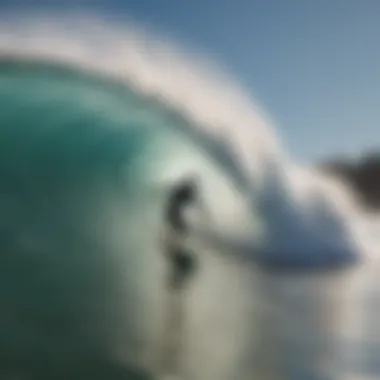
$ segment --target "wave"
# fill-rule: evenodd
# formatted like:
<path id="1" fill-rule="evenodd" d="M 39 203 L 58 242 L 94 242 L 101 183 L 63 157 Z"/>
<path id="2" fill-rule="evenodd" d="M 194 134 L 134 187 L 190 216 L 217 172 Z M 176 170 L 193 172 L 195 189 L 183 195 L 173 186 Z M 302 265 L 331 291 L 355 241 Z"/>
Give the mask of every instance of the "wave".
<path id="1" fill-rule="evenodd" d="M 32 161 L 17 167 L 29 196 L 40 197 L 38 205 L 43 205 L 40 189 L 57 188 L 59 181 L 67 186 L 68 178 L 62 174 L 78 172 L 74 187 L 60 189 L 66 194 L 60 210 L 63 219 L 68 209 L 76 215 L 106 195 L 106 200 L 91 215 L 91 229 L 83 228 L 78 220 L 81 236 L 99 236 L 111 241 L 118 257 L 127 241 L 131 252 L 150 252 L 138 258 L 133 255 L 123 267 L 129 282 L 139 289 L 140 304 L 135 306 L 148 319 L 138 318 L 135 330 L 142 329 L 139 323 L 146 323 L 143 338 L 156 344 L 155 328 L 162 318 L 162 295 L 158 290 L 164 276 L 163 264 L 157 256 L 156 241 L 146 237 L 159 235 L 161 204 L 166 190 L 181 179 L 194 176 L 201 179 L 203 197 L 211 218 L 195 226 L 204 240 L 210 234 L 218 250 L 226 250 L 236 254 L 221 257 L 207 254 L 200 257 L 204 266 L 189 296 L 189 330 L 195 332 L 189 341 L 186 369 L 192 378 L 203 379 L 244 377 L 253 368 L 251 351 L 259 343 L 256 311 L 268 302 L 270 310 L 285 313 L 275 293 L 266 299 L 256 293 L 258 272 L 255 262 L 270 269 L 302 269 L 328 268 L 372 256 L 378 244 L 369 234 L 369 222 L 349 188 L 340 182 L 297 164 L 281 144 L 269 119 L 245 89 L 226 73 L 203 58 L 182 50 L 172 41 L 140 28 L 131 21 L 119 24 L 96 15 L 80 14 L 2 14 L 0 26 L 0 96 L 2 100 L 0 122 L 12 120 L 19 124 L 20 110 L 30 110 L 22 116 L 37 126 L 32 133 L 26 129 L 1 130 L 2 162 Z M 92 188 L 78 186 L 92 174 L 109 173 L 110 167 L 115 179 L 127 174 L 128 184 L 121 189 L 129 191 L 132 201 L 124 205 L 121 191 L 110 190 L 104 177 L 91 177 Z M 116 328 L 112 334 L 118 355 L 131 361 L 148 360 L 131 346 L 123 347 L 123 338 L 131 329 L 120 334 Z M 64 127 L 67 120 L 76 120 L 71 130 L 56 128 L 53 133 L 42 126 L 46 123 Z M 26 211 L 20 211 L 19 219 L 2 221 L 2 225 L 18 229 Z M 9 74 L 12 68 L 24 71 L 23 82 L 19 82 Z M 72 203 L 78 204 L 77 193 L 83 191 L 80 203 L 83 207 L 73 211 Z M 47 225 L 36 226 L 40 240 Z M 272 281 L 267 287 L 283 287 L 284 283 Z M 36 177 L 36 167 L 50 172 Z M 111 235 L 104 237 L 104 217 Z M 1 203 L 15 214 L 8 200 Z M 325 285 L 324 292 L 328 295 L 333 286 Z M 53 214 L 42 214 L 57 219 L 57 208 Z M 68 157 L 75 166 L 66 167 Z M 6 169 L 13 174 L 14 165 Z M 120 315 L 127 317 L 125 310 Z"/>

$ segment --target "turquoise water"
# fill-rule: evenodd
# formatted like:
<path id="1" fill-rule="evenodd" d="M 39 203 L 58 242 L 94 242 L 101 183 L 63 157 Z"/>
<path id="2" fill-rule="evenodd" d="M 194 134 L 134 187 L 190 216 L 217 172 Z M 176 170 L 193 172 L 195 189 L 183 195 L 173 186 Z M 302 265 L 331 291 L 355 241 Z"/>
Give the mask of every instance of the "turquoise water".
<path id="1" fill-rule="evenodd" d="M 206 204 L 216 210 L 215 219 L 229 233 L 229 226 L 240 226 L 242 220 L 228 217 L 228 211 L 236 209 L 244 183 L 242 177 L 231 175 L 218 158 L 218 149 L 209 151 L 210 142 L 183 117 L 154 99 L 144 97 L 127 85 L 122 85 L 107 78 L 52 64 L 18 62 L 0 61 L 0 242 L 2 249 L 0 260 L 0 297 L 4 318 L 0 327 L 0 354 L 25 366 L 42 361 L 55 365 L 86 356 L 104 358 L 119 354 L 133 361 L 149 361 L 164 313 L 165 260 L 159 245 L 164 203 L 168 189 L 180 179 L 194 176 L 203 190 Z"/>

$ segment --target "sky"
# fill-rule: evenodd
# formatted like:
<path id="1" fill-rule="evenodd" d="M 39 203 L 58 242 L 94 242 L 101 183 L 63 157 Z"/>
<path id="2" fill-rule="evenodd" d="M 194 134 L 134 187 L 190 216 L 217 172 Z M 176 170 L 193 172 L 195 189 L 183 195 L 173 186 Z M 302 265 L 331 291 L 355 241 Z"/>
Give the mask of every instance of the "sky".
<path id="1" fill-rule="evenodd" d="M 99 9 L 103 12 L 129 15 L 133 18 L 172 37 L 188 46 L 201 50 L 222 64 L 257 98 L 274 120 L 287 147 L 300 160 L 311 162 L 339 156 L 356 157 L 365 151 L 380 148 L 380 0 L 374 0 L 92 0 L 34 0 L 0 0 L 0 9 L 8 7 L 23 9 L 39 7 L 68 8 L 75 7 Z"/>

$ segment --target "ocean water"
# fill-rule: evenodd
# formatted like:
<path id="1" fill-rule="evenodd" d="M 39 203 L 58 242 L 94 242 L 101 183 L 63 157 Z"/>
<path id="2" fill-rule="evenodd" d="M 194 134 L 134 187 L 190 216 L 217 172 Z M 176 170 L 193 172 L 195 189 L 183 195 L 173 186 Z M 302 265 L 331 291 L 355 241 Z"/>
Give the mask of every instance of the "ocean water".
<path id="1" fill-rule="evenodd" d="M 367 283 L 377 247 L 376 238 L 369 235 L 370 223 L 345 185 L 298 165 L 279 141 L 272 123 L 245 89 L 226 73 L 203 58 L 187 52 L 168 38 L 160 38 L 130 22 L 117 25 L 96 15 L 78 14 L 52 15 L 44 14 L 24 15 L 10 14 L 0 16 L 0 191 L 2 254 L 0 269 L 0 304 L 4 316 L 0 323 L 0 363 L 16 363 L 8 371 L 23 375 L 35 361 L 63 371 L 67 363 L 90 357 L 155 374 L 161 353 L 162 333 L 168 311 L 165 283 L 168 269 L 162 237 L 166 227 L 163 216 L 167 193 L 183 180 L 194 179 L 200 190 L 200 201 L 186 213 L 189 233 L 181 245 L 195 253 L 198 270 L 181 297 L 186 318 L 178 366 L 181 378 L 198 380 L 227 379 L 340 379 L 377 373 L 372 342 L 377 326 L 374 310 L 370 324 L 360 304 L 376 283 Z"/>

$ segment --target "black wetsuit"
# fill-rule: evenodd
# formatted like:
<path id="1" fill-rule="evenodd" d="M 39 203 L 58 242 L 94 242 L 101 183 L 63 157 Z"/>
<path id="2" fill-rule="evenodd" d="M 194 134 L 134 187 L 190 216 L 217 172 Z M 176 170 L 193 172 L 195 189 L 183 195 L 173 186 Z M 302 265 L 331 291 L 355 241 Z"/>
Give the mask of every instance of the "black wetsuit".
<path id="1" fill-rule="evenodd" d="M 187 182 L 180 187 L 175 189 L 169 198 L 169 205 L 167 211 L 167 221 L 175 233 L 183 237 L 187 235 L 186 227 L 182 213 L 184 208 L 195 201 L 196 197 L 196 188 L 193 182 Z M 169 281 L 169 286 L 174 289 L 182 287 L 187 280 L 195 271 L 196 267 L 194 254 L 188 250 L 174 244 L 167 247 L 167 252 L 172 265 L 172 274 Z"/>

